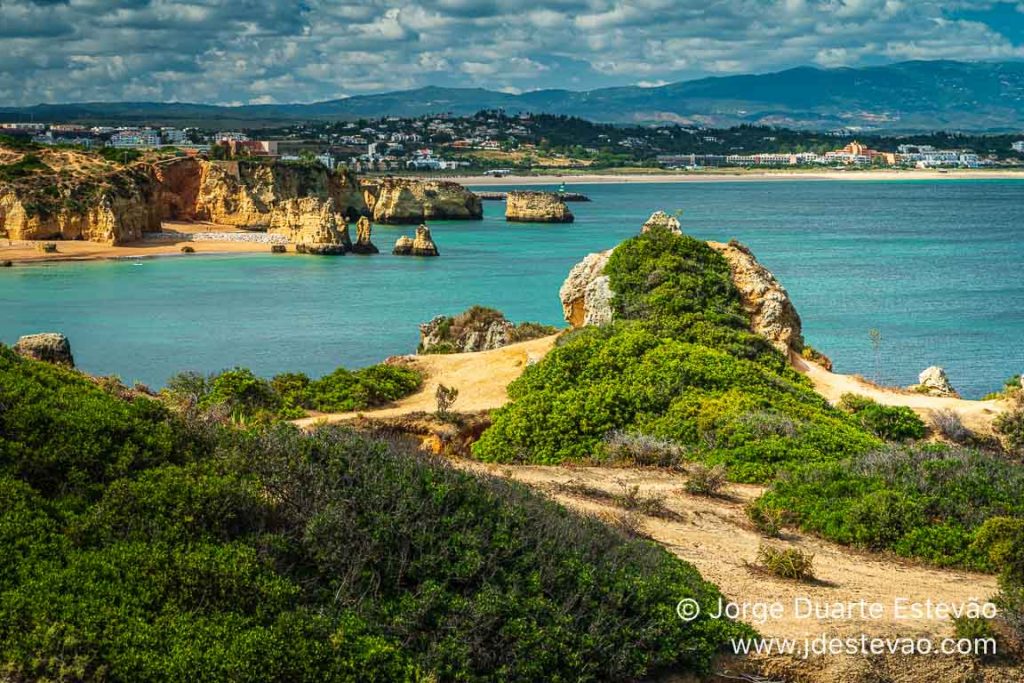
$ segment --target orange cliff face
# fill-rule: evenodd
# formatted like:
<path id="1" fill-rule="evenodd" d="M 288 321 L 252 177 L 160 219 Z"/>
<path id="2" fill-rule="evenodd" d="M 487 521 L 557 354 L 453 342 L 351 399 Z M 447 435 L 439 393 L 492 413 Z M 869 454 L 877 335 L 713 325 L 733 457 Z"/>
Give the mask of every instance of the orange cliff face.
<path id="1" fill-rule="evenodd" d="M 255 229 L 268 229 L 278 207 L 297 199 L 314 198 L 318 206 L 329 203 L 343 218 L 352 220 L 369 212 L 356 178 L 346 170 L 335 172 L 316 165 L 269 164 L 255 161 L 214 162 L 189 157 L 137 163 L 122 168 L 100 160 L 97 156 L 79 152 L 65 153 L 60 158 L 46 150 L 40 152 L 45 169 L 0 185 L 0 235 L 13 240 L 84 240 L 115 246 L 139 240 L 147 233 L 160 231 L 162 220 L 200 220 Z"/>

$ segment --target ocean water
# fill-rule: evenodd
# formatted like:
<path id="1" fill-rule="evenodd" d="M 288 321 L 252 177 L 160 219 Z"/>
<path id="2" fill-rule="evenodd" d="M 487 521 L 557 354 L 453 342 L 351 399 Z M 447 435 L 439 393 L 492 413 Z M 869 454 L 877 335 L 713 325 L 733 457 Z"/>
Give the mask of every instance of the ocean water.
<path id="1" fill-rule="evenodd" d="M 632 235 L 653 210 L 680 211 L 685 232 L 707 239 L 744 241 L 788 289 L 803 320 L 806 340 L 834 360 L 837 371 L 859 373 L 886 383 L 910 385 L 925 366 L 941 364 L 964 395 L 975 398 L 998 388 L 1006 377 L 1024 370 L 1024 182 L 1011 180 L 865 181 L 788 181 L 657 184 L 572 185 L 594 200 L 571 205 L 578 218 L 573 225 L 505 224 L 503 202 L 485 202 L 484 221 L 431 223 L 441 258 L 392 257 L 388 251 L 398 235 L 411 233 L 412 227 L 374 226 L 374 241 L 385 253 L 375 256 L 322 257 L 258 255 L 206 256 L 41 265 L 0 269 L 0 342 L 13 343 L 21 334 L 60 330 L 69 336 L 80 368 L 160 387 L 175 372 L 189 369 L 210 372 L 242 364 L 265 376 L 289 370 L 321 375 L 340 365 L 357 367 L 416 350 L 418 324 L 438 314 L 454 314 L 475 303 L 499 308 L 512 319 L 561 324 L 558 289 L 570 267 L 587 253 L 607 248 Z M 873 328 L 882 334 L 877 353 L 868 334 Z"/>

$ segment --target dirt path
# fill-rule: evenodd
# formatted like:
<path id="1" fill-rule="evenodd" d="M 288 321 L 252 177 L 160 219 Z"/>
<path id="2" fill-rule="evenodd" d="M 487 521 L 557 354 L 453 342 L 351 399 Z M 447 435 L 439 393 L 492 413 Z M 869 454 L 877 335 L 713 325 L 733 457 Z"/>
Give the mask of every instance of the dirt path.
<path id="1" fill-rule="evenodd" d="M 765 619 L 745 617 L 763 636 L 801 640 L 820 636 L 844 638 L 927 638 L 934 641 L 953 636 L 952 621 L 935 616 L 909 619 L 898 618 L 896 602 L 962 604 L 971 600 L 985 600 L 997 591 L 993 576 L 961 571 L 932 569 L 891 557 L 863 553 L 797 532 L 787 531 L 781 539 L 765 539 L 752 528 L 742 508 L 764 490 L 760 486 L 730 485 L 726 498 L 711 498 L 684 493 L 685 475 L 653 470 L 629 470 L 591 467 L 505 466 L 458 461 L 456 467 L 515 479 L 545 492 L 565 506 L 608 519 L 623 515 L 623 509 L 579 490 L 580 486 L 621 495 L 627 486 L 638 486 L 640 496 L 657 496 L 677 518 L 640 515 L 642 532 L 685 561 L 690 562 L 730 600 L 740 603 L 784 605 L 782 617 Z M 830 656 L 803 660 L 798 657 L 756 658 L 758 665 L 788 681 L 871 683 L 882 681 L 922 683 L 936 681 L 1024 681 L 1020 668 L 992 669 L 979 678 L 978 662 L 961 656 L 861 657 Z M 756 559 L 759 546 L 766 541 L 781 547 L 795 547 L 814 555 L 815 583 L 804 583 L 775 578 L 750 566 Z M 796 611 L 797 603 L 823 606 L 856 603 L 839 616 L 806 616 Z M 867 606 L 878 602 L 884 612 L 878 617 L 858 607 L 862 599 Z"/>
<path id="2" fill-rule="evenodd" d="M 791 354 L 790 363 L 796 370 L 810 379 L 816 391 L 832 403 L 837 403 L 843 394 L 852 393 L 867 397 L 885 405 L 910 407 L 927 421 L 935 410 L 951 410 L 959 414 L 965 425 L 975 431 L 990 431 L 992 419 L 1005 408 L 1000 401 L 991 400 L 983 401 L 925 395 L 894 388 L 880 387 L 855 376 L 837 374 L 797 356 Z"/>
<path id="3" fill-rule="evenodd" d="M 410 366 L 422 372 L 425 378 L 423 386 L 418 392 L 384 408 L 355 412 L 320 415 L 296 421 L 299 426 L 308 426 L 320 421 L 335 422 L 350 420 L 359 415 L 391 417 L 422 411 L 429 412 L 436 410 L 435 394 L 438 384 L 458 388 L 459 395 L 453 409 L 462 412 L 472 412 L 497 408 L 508 402 L 506 390 L 508 385 L 521 374 L 528 364 L 540 360 L 554 345 L 556 334 L 488 351 L 470 353 L 427 355 L 413 355 L 405 357 Z"/>

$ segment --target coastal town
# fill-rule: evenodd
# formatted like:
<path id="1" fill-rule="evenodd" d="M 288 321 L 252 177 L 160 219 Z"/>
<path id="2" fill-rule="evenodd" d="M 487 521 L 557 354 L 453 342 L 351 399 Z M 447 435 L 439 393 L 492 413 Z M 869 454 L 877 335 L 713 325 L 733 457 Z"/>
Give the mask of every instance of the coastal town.
<path id="1" fill-rule="evenodd" d="M 202 155 L 213 159 L 254 158 L 317 162 L 331 169 L 342 166 L 357 172 L 400 172 L 454 174 L 472 172 L 495 174 L 550 169 L 578 170 L 625 167 L 698 171 L 707 168 L 892 168 L 945 169 L 1011 168 L 1024 165 L 1024 136 L 937 133 L 882 136 L 863 131 L 841 129 L 822 133 L 756 126 L 710 129 L 672 125 L 633 127 L 598 124 L 571 117 L 483 111 L 468 117 L 441 115 L 410 118 L 390 117 L 337 122 L 305 122 L 278 128 L 227 130 L 205 126 L 131 125 L 90 125 L 86 123 L 0 122 L 0 134 L 44 145 L 106 150 L 106 154 L 165 148 L 182 155 Z"/>

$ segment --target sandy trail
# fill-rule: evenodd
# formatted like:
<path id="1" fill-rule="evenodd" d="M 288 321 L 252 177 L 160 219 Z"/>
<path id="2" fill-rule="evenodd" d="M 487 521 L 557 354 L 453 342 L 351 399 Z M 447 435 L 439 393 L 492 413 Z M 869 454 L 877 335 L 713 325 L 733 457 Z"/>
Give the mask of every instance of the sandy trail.
<path id="1" fill-rule="evenodd" d="M 1003 402 L 995 400 L 969 400 L 956 398 L 931 396 L 898 389 L 874 385 L 856 376 L 834 373 L 791 353 L 790 363 L 796 370 L 810 379 L 816 391 L 832 403 L 837 403 L 843 394 L 852 393 L 870 398 L 884 405 L 910 407 L 927 421 L 935 410 L 952 410 L 960 416 L 964 424 L 972 430 L 986 432 L 991 431 L 992 419 L 1005 408 Z"/>
<path id="2" fill-rule="evenodd" d="M 863 553 L 788 529 L 782 539 L 764 539 L 749 523 L 742 507 L 762 493 L 763 487 L 733 484 L 728 487 L 726 498 L 695 496 L 682 490 L 687 476 L 664 471 L 589 467 L 484 465 L 460 460 L 459 467 L 511 478 L 548 492 L 561 503 L 584 512 L 621 514 L 621 509 L 566 490 L 558 485 L 574 482 L 619 495 L 626 486 L 638 486 L 641 495 L 663 497 L 664 505 L 679 515 L 678 521 L 642 515 L 642 530 L 674 554 L 694 565 L 706 579 L 718 585 L 727 598 L 737 601 L 767 603 L 779 601 L 786 607 L 783 617 L 762 622 L 747 618 L 763 635 L 796 638 L 826 634 L 838 636 L 884 636 L 951 635 L 952 623 L 946 618 L 898 619 L 894 607 L 897 598 L 923 603 L 928 600 L 958 605 L 972 599 L 985 600 L 997 590 L 993 576 L 961 571 L 932 569 L 886 556 Z M 751 568 L 761 544 L 767 542 L 783 547 L 795 547 L 814 555 L 814 570 L 818 583 L 804 583 L 776 578 Z M 794 600 L 804 598 L 819 604 L 861 601 L 883 604 L 886 613 L 878 618 L 857 612 L 852 617 L 804 618 L 794 610 Z"/>
<path id="3" fill-rule="evenodd" d="M 435 392 L 439 384 L 457 388 L 459 395 L 453 409 L 462 412 L 473 412 L 497 408 L 508 402 L 506 387 L 522 373 L 529 363 L 538 361 L 552 348 L 558 335 L 556 334 L 488 351 L 470 353 L 405 356 L 408 365 L 422 372 L 425 378 L 422 388 L 416 393 L 383 408 L 363 411 L 320 415 L 296 421 L 301 426 L 308 426 L 320 421 L 335 422 L 348 420 L 361 415 L 381 417 L 391 417 L 422 411 L 431 412 L 436 410 Z"/>

